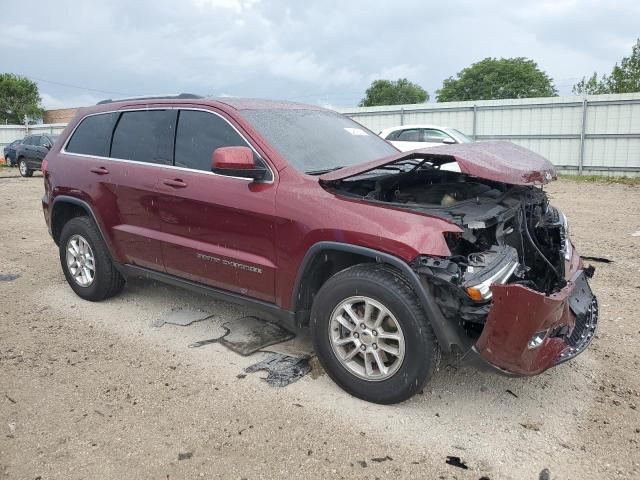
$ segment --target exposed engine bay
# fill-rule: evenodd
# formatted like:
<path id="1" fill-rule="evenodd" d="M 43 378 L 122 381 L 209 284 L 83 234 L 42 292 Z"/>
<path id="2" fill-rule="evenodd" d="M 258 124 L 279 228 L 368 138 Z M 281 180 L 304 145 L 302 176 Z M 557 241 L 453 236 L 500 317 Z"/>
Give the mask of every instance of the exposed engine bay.
<path id="1" fill-rule="evenodd" d="M 444 313 L 478 326 L 484 323 L 491 298 L 491 284 L 517 283 L 547 295 L 557 291 L 565 285 L 565 260 L 571 257 L 571 244 L 568 239 L 568 227 L 565 215 L 550 204 L 542 188 L 531 186 L 515 186 L 430 167 L 388 174 L 360 176 L 331 185 L 337 193 L 376 203 L 380 202 L 450 220 L 462 228 L 463 233 L 447 234 L 446 240 L 452 255 L 448 258 L 421 256 L 412 267 L 421 274 L 428 277 L 436 298 Z M 448 290 L 448 295 L 438 294 L 441 289 Z"/>

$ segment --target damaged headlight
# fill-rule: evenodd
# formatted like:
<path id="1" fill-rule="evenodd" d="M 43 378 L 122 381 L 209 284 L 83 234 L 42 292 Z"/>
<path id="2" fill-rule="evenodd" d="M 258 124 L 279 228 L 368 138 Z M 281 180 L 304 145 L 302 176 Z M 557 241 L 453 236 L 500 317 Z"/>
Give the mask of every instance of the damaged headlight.
<path id="1" fill-rule="evenodd" d="M 562 211 L 558 210 L 560 216 L 560 220 L 562 224 L 562 233 L 563 247 L 564 257 L 566 261 L 570 261 L 572 257 L 573 251 L 573 247 L 570 240 L 569 231 L 569 227 L 568 220 L 566 216 Z"/>
<path id="2" fill-rule="evenodd" d="M 492 298 L 491 285 L 496 284 L 502 284 L 506 283 L 519 266 L 517 250 L 509 246 L 495 246 L 490 251 L 469 255 L 469 264 L 464 275 L 462 285 L 469 297 L 475 301 L 486 301 Z"/>

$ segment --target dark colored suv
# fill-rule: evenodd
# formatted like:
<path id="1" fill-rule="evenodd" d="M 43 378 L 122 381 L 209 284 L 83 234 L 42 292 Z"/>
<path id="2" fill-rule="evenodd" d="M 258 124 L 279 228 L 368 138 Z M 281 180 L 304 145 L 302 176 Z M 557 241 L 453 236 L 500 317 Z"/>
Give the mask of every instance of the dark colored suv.
<path id="1" fill-rule="evenodd" d="M 34 170 L 42 170 L 42 163 L 45 157 L 58 139 L 59 135 L 47 134 L 38 134 L 26 137 L 16 148 L 15 156 L 17 160 L 18 167 L 20 175 L 24 177 L 32 177 Z"/>
<path id="2" fill-rule="evenodd" d="M 23 139 L 18 139 L 5 146 L 3 150 L 4 157 L 6 165 L 11 167 L 17 165 L 16 153 L 16 149 L 23 141 Z"/>
<path id="3" fill-rule="evenodd" d="M 119 293 L 129 276 L 143 276 L 250 304 L 294 329 L 309 328 L 321 363 L 333 380 L 353 395 L 377 403 L 395 403 L 406 399 L 422 389 L 438 364 L 440 351 L 459 353 L 465 359 L 514 375 L 533 375 L 569 359 L 585 349 L 593 337 L 598 319 L 597 303 L 586 281 L 594 269 L 584 267 L 569 238 L 567 218 L 549 203 L 542 186 L 556 177 L 552 164 L 535 153 L 506 142 L 453 145 L 403 153 L 351 119 L 317 107 L 285 102 L 242 99 L 173 98 L 108 102 L 79 112 L 45 159 L 43 209 L 50 233 L 59 247 L 61 265 L 70 287 L 85 300 L 98 301 Z M 457 161 L 461 172 L 444 171 L 441 165 Z"/>

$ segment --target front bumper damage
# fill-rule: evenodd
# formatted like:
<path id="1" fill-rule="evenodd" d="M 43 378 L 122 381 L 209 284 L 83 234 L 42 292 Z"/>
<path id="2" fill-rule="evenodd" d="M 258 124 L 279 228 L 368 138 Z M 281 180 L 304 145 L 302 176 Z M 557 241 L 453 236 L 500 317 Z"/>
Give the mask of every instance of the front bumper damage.
<path id="1" fill-rule="evenodd" d="M 554 294 L 547 295 L 517 284 L 492 285 L 492 302 L 487 319 L 481 334 L 465 359 L 474 363 L 482 363 L 506 374 L 519 376 L 534 375 L 576 356 L 586 349 L 595 335 L 598 322 L 598 303 L 588 284 L 587 276 L 592 274 L 593 269 L 583 270 L 578 254 L 573 250 L 566 286 Z M 532 347 L 532 338 L 537 340 Z"/>

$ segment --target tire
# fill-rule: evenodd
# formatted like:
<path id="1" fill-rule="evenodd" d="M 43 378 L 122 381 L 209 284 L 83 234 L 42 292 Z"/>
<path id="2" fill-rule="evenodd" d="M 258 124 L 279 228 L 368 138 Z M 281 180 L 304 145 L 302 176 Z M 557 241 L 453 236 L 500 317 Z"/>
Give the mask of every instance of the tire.
<path id="1" fill-rule="evenodd" d="M 29 169 L 26 161 L 23 157 L 18 160 L 18 166 L 20 175 L 23 177 L 32 177 L 33 173 L 33 170 Z"/>
<path id="2" fill-rule="evenodd" d="M 430 379 L 439 361 L 440 351 L 429 321 L 419 301 L 407 280 L 397 271 L 389 267 L 376 264 L 364 264 L 351 267 L 336 274 L 323 285 L 314 299 L 311 314 L 311 330 L 315 350 L 322 365 L 334 382 L 353 396 L 373 403 L 390 404 L 401 402 L 408 399 L 421 390 Z M 365 322 L 366 329 L 354 325 L 344 305 L 351 305 L 359 323 L 369 308 L 369 317 Z M 374 319 L 380 315 L 384 315 L 380 328 L 375 327 Z M 335 319 L 349 317 L 350 328 Z M 400 337 L 403 343 L 382 338 Z M 368 371 L 364 358 L 368 358 L 372 366 Z M 383 354 L 382 369 L 377 362 Z M 356 355 L 346 364 L 345 358 Z M 385 308 L 389 315 L 384 316 Z M 343 347 L 338 342 L 345 342 Z"/>
<path id="3" fill-rule="evenodd" d="M 76 294 L 85 300 L 94 301 L 100 301 L 113 296 L 120 292 L 124 286 L 125 280 L 115 267 L 100 233 L 92 219 L 85 216 L 73 218 L 66 223 L 62 229 L 59 241 L 59 252 L 61 265 L 67 281 Z M 78 247 L 81 253 L 74 258 L 79 258 L 83 265 L 78 268 L 79 262 L 70 263 L 74 256 L 69 249 L 78 252 Z M 93 268 L 93 275 L 84 275 L 78 272 L 91 272 L 91 264 Z M 89 247 L 82 248 L 84 241 Z M 93 261 L 89 262 L 90 257 Z"/>

